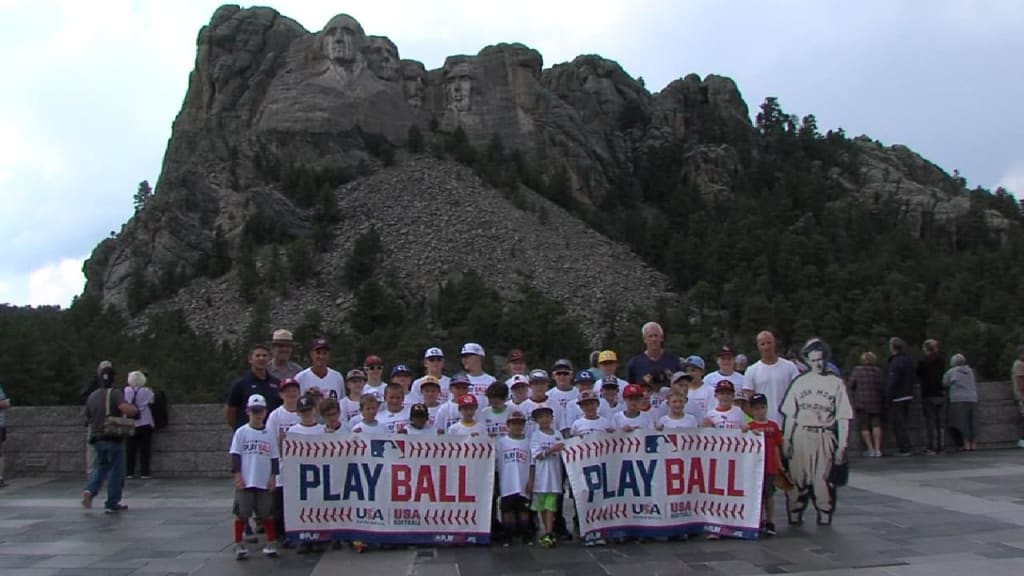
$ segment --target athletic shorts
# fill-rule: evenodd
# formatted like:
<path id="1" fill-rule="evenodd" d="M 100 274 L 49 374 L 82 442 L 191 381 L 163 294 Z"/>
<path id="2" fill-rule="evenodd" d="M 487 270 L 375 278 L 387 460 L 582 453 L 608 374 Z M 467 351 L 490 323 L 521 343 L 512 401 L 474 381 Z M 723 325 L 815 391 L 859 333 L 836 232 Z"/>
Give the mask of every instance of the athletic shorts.
<path id="1" fill-rule="evenodd" d="M 772 474 L 765 474 L 763 484 L 762 494 L 762 498 L 772 498 L 776 491 L 775 481 L 776 475 Z"/>
<path id="2" fill-rule="evenodd" d="M 558 493 L 534 493 L 532 497 L 532 510 L 539 512 L 543 512 L 548 511 L 553 512 L 557 511 L 558 497 Z"/>
<path id="3" fill-rule="evenodd" d="M 252 488 L 248 488 L 243 490 L 236 489 L 235 496 L 235 504 L 237 508 L 236 516 L 241 519 L 246 520 L 254 515 L 258 518 L 271 518 L 274 505 L 273 494 L 269 491 Z"/>
<path id="4" fill-rule="evenodd" d="M 499 508 L 502 513 L 512 513 L 529 512 L 530 499 L 524 496 L 517 494 L 500 497 Z"/>

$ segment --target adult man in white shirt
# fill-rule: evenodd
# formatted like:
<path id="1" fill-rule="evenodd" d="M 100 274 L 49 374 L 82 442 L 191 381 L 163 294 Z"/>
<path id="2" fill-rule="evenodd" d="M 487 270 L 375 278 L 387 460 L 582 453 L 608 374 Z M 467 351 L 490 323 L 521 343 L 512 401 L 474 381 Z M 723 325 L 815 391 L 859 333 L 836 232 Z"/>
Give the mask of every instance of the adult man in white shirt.
<path id="1" fill-rule="evenodd" d="M 340 401 L 345 395 L 344 379 L 340 373 L 328 367 L 328 363 L 330 359 L 330 345 L 325 338 L 317 338 L 312 342 L 310 355 L 312 366 L 298 373 L 295 378 L 299 383 L 302 396 L 309 394 L 317 395 L 327 398 L 333 398 Z"/>
<path id="2" fill-rule="evenodd" d="M 441 403 L 447 402 L 450 378 L 442 374 L 444 367 L 444 353 L 439 347 L 431 347 L 425 351 L 423 364 L 426 372 L 425 376 L 417 379 L 413 382 L 409 397 L 415 402 L 422 402 L 423 400 L 420 388 L 423 381 L 427 376 L 431 376 L 437 380 L 440 390 L 439 398 Z"/>
<path id="3" fill-rule="evenodd" d="M 743 392 L 748 400 L 755 394 L 764 394 L 768 401 L 768 419 L 781 425 L 779 408 L 790 384 L 800 373 L 798 368 L 793 362 L 778 356 L 776 339 L 772 331 L 764 330 L 757 335 L 757 344 L 760 355 L 760 360 L 749 367 L 745 374 L 745 383 L 743 387 Z"/>

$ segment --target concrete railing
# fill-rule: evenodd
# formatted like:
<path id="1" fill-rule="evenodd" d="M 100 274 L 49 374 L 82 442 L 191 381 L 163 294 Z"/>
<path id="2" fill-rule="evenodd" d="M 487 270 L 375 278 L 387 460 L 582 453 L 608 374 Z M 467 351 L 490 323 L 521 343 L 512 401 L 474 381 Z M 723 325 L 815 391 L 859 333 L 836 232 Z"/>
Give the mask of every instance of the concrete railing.
<path id="1" fill-rule="evenodd" d="M 4 447 L 8 476 L 53 475 L 84 475 L 86 446 L 80 406 L 46 406 L 42 407 L 15 407 L 8 410 L 8 439 Z M 211 477 L 228 476 L 230 459 L 226 456 L 232 433 L 224 423 L 222 405 L 179 405 L 170 407 L 170 426 L 154 434 L 152 469 L 154 475 L 162 477 Z M 1019 430 L 1018 416 L 1008 382 L 988 382 L 979 384 L 980 448 L 997 448 L 1011 446 L 1017 441 Z M 911 435 L 916 447 L 921 445 L 921 410 L 915 401 L 911 423 Z M 851 454 L 859 453 L 859 440 L 854 429 L 851 439 Z M 887 432 L 886 445 L 892 446 L 892 435 Z"/>

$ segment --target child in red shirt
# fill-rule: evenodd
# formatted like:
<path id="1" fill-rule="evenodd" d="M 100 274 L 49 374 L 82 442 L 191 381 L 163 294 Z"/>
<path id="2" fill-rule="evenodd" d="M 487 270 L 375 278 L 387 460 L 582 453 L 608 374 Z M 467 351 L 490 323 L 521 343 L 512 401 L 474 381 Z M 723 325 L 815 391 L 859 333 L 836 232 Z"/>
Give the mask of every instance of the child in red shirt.
<path id="1" fill-rule="evenodd" d="M 774 509 L 773 498 L 775 491 L 775 478 L 781 471 L 781 461 L 782 433 L 777 423 L 767 418 L 767 397 L 762 394 L 756 394 L 751 397 L 749 404 L 750 414 L 753 419 L 748 425 L 750 430 L 764 435 L 765 457 L 764 475 L 762 495 L 762 507 L 761 530 L 763 534 L 771 536 L 776 534 L 775 526 L 772 520 Z"/>

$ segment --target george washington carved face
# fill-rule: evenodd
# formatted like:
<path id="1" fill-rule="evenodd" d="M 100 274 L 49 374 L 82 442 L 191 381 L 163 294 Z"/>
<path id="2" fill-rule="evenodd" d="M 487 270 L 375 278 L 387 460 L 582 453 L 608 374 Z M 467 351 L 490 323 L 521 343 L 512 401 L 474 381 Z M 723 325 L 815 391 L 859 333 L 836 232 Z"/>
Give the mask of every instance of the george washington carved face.
<path id="1" fill-rule="evenodd" d="M 356 62 L 367 41 L 365 34 L 360 24 L 350 16 L 342 14 L 331 19 L 322 31 L 321 46 L 324 53 L 331 61 L 343 66 L 350 66 Z"/>

